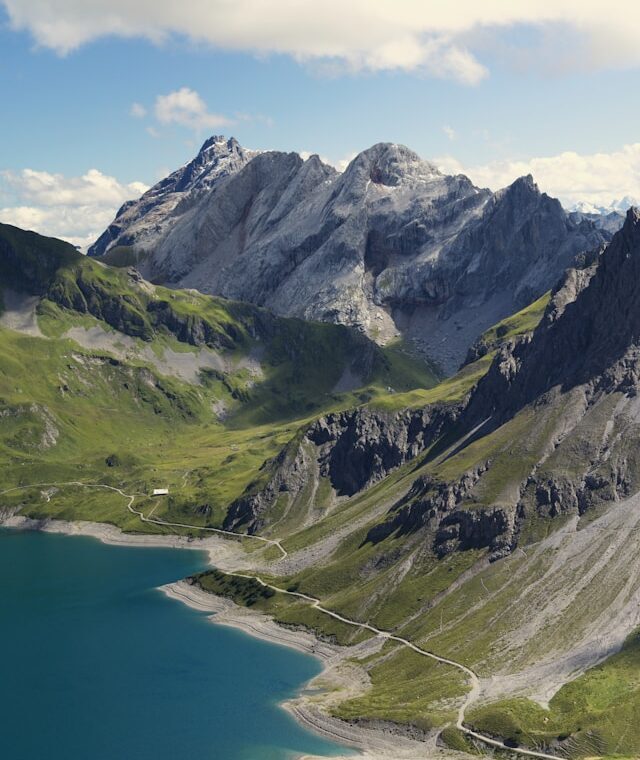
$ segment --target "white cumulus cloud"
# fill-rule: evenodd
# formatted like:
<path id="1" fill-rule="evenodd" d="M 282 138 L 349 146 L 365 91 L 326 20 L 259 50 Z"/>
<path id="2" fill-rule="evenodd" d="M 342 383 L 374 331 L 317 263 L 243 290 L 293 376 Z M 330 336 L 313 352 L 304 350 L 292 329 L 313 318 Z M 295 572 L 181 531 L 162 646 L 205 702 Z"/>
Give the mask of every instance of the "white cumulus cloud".
<path id="1" fill-rule="evenodd" d="M 609 206 L 611 202 L 627 196 L 640 199 L 640 143 L 626 145 L 617 151 L 585 154 L 569 151 L 552 156 L 515 160 L 498 161 L 482 165 L 464 165 L 451 156 L 440 157 L 436 162 L 446 173 L 465 173 L 477 185 L 495 190 L 508 185 L 521 175 L 532 174 L 541 189 L 551 195 L 560 199 L 567 208 L 581 201 L 598 206 Z"/>
<path id="2" fill-rule="evenodd" d="M 224 116 L 209 112 L 206 104 L 199 93 L 187 87 L 183 87 L 178 90 L 162 95 L 157 96 L 155 103 L 155 115 L 158 121 L 163 124 L 178 124 L 198 131 L 216 129 L 220 127 L 228 126 L 234 122 Z"/>
<path id="3" fill-rule="evenodd" d="M 111 221 L 116 211 L 123 202 L 139 196 L 149 188 L 141 182 L 124 183 L 93 168 L 79 178 L 30 169 L 18 171 L 0 171 L 0 197 L 9 202 L 0 209 L 0 221 L 48 235 L 65 239 L 83 247 L 92 242 Z"/>
<path id="4" fill-rule="evenodd" d="M 160 44 L 175 34 L 223 49 L 257 54 L 285 54 L 303 62 L 313 61 L 353 70 L 401 69 L 476 84 L 487 74 L 486 64 L 480 59 L 486 49 L 486 35 L 517 25 L 545 30 L 544 57 L 529 56 L 531 60 L 543 60 L 546 67 L 574 67 L 640 66 L 640 4 L 627 2 L 611 13 L 604 10 L 601 2 L 594 0 L 464 0 L 446 3 L 436 0 L 331 0 L 269 0 L 181 0 L 90 0 L 2 0 L 13 29 L 28 30 L 38 43 L 64 54 L 103 36 L 142 37 Z"/>

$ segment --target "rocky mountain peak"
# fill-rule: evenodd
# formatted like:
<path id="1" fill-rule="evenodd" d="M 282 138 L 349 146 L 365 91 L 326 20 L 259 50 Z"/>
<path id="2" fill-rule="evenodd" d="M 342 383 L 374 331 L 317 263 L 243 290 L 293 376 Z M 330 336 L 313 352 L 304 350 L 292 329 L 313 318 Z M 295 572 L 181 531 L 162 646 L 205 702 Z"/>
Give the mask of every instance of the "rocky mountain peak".
<path id="1" fill-rule="evenodd" d="M 422 159 L 416 153 L 405 146 L 391 143 L 377 143 L 354 158 L 344 174 L 348 177 L 355 174 L 366 174 L 367 180 L 377 185 L 395 187 L 407 182 L 418 180 L 430 180 L 442 176 L 436 166 L 430 162 Z"/>
<path id="2" fill-rule="evenodd" d="M 518 178 L 512 183 L 511 187 L 520 188 L 525 188 L 539 193 L 539 189 L 536 182 L 534 180 L 533 175 L 529 173 Z"/>
<path id="3" fill-rule="evenodd" d="M 233 137 L 227 138 L 223 135 L 214 135 L 205 140 L 199 151 L 198 155 L 212 151 L 241 149 L 241 147 L 237 140 Z"/>
<path id="4" fill-rule="evenodd" d="M 522 177 L 499 193 L 477 188 L 465 175 L 447 176 L 406 146 L 381 142 L 359 153 L 341 175 L 314 155 L 305 161 L 296 153 L 246 151 L 232 138 L 214 136 L 205 142 L 198 156 L 121 212 L 91 252 L 99 253 L 115 246 L 131 246 L 144 253 L 140 265 L 144 276 L 153 281 L 179 285 L 267 307 L 278 314 L 353 325 L 383 342 L 402 333 L 448 373 L 455 372 L 478 334 L 549 290 L 578 253 L 598 247 L 610 238 L 589 223 L 573 224 L 557 201 L 540 192 L 531 176 Z"/>
<path id="5" fill-rule="evenodd" d="M 126 202 L 119 210 L 114 221 L 88 251 L 89 256 L 100 256 L 115 246 L 129 246 L 135 244 L 148 249 L 173 225 L 179 209 L 192 205 L 194 198 L 209 190 L 220 180 L 238 171 L 246 165 L 259 152 L 244 149 L 234 137 L 228 138 L 221 135 L 213 135 L 205 141 L 195 158 L 157 183 L 137 200 Z"/>
<path id="6" fill-rule="evenodd" d="M 192 190 L 210 189 L 219 177 L 227 176 L 243 167 L 248 161 L 256 155 L 256 151 L 246 151 L 234 137 L 227 139 L 223 136 L 213 136 L 204 143 L 196 157 L 161 183 L 164 192 L 184 192 Z"/>
<path id="7" fill-rule="evenodd" d="M 622 237 L 628 241 L 631 239 L 637 240 L 640 235 L 640 208 L 632 205 L 627 211 L 624 224 L 622 230 Z"/>
<path id="8" fill-rule="evenodd" d="M 509 203 L 519 205 L 525 203 L 536 202 L 543 195 L 540 190 L 532 175 L 528 174 L 518 178 L 508 186 L 496 193 L 496 197 L 501 200 L 506 199 Z"/>

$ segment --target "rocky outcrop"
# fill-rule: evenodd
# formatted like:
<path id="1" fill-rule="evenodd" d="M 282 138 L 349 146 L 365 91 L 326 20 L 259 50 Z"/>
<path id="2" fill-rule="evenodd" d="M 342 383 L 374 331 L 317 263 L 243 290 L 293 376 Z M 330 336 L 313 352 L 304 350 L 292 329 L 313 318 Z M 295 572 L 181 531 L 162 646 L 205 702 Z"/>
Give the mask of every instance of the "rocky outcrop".
<path id="1" fill-rule="evenodd" d="M 601 476 L 589 475 L 578 482 L 562 477 L 548 478 L 541 482 L 534 479 L 527 485 L 535 488 L 535 501 L 538 512 L 553 517 L 562 514 L 582 514 L 595 505 L 603 501 L 616 501 L 630 494 L 629 484 L 623 478 L 615 477 L 608 479 Z"/>
<path id="2" fill-rule="evenodd" d="M 580 384 L 590 399 L 596 399 L 601 392 L 611 393 L 616 390 L 635 393 L 640 383 L 640 310 L 635 307 L 640 300 L 640 212 L 630 208 L 624 227 L 606 248 L 601 248 L 593 261 L 586 259 L 584 268 L 570 270 L 554 295 L 540 323 L 532 335 L 519 342 L 509 342 L 504 346 L 472 396 L 466 415 L 469 424 L 492 415 L 494 425 L 499 424 L 529 403 L 555 388 L 565 391 Z"/>
<path id="3" fill-rule="evenodd" d="M 364 408 L 328 415 L 320 419 L 308 431 L 306 436 L 317 448 L 321 475 L 327 476 L 338 495 L 351 496 L 378 481 L 405 462 L 413 459 L 432 443 L 442 430 L 444 425 L 454 423 L 457 413 L 456 407 L 438 405 L 419 410 L 408 410 L 391 415 Z"/>
<path id="4" fill-rule="evenodd" d="M 366 537 L 366 541 L 377 543 L 393 534 L 402 535 L 413 533 L 423 528 L 436 529 L 445 515 L 455 509 L 468 497 L 473 487 L 491 464 L 487 462 L 462 475 L 461 479 L 451 482 L 441 482 L 428 475 L 417 478 L 405 496 L 392 507 L 386 520 L 372 528 Z"/>
<path id="5" fill-rule="evenodd" d="M 460 479 L 450 482 L 440 482 L 429 476 L 422 476 L 415 481 L 409 491 L 390 511 L 386 520 L 370 529 L 365 540 L 376 544 L 392 535 L 399 537 L 424 531 L 436 555 L 441 558 L 455 551 L 486 548 L 491 552 L 491 559 L 497 559 L 510 551 L 514 543 L 516 531 L 515 509 L 475 506 L 470 499 L 473 489 L 490 467 L 490 462 L 486 462 L 461 475 Z"/>
<path id="6" fill-rule="evenodd" d="M 212 178 L 168 214 L 162 205 L 153 205 L 153 230 L 142 235 L 122 226 L 132 208 L 123 211 L 106 234 L 107 245 L 131 244 L 148 254 L 140 263 L 147 278 L 262 305 L 279 314 L 357 326 L 379 342 L 403 333 L 449 372 L 457 368 L 473 340 L 486 329 L 551 288 L 578 252 L 596 247 L 610 236 L 587 219 L 571 220 L 557 201 L 540 192 L 530 176 L 497 193 L 475 187 L 466 176 L 448 176 L 404 146 L 380 143 L 359 154 L 341 175 L 314 155 L 305 161 L 295 153 L 267 152 L 248 158 L 234 142 L 229 170 L 206 175 Z M 138 202 L 142 207 L 165 190 L 162 182 Z M 168 178 L 171 189 L 185 184 Z M 105 250 L 105 243 L 99 241 L 93 252 Z"/>
<path id="7" fill-rule="evenodd" d="M 513 546 L 515 527 L 515 510 L 508 510 L 504 508 L 481 508 L 458 510 L 445 516 L 440 523 L 434 542 L 434 549 L 438 557 L 443 557 L 455 551 L 487 548 L 491 552 L 490 559 L 495 560 L 510 553 Z"/>
<path id="8" fill-rule="evenodd" d="M 275 505 L 280 496 L 286 498 L 303 490 L 309 467 L 308 458 L 299 436 L 282 450 L 278 456 L 262 465 L 258 478 L 249 484 L 244 494 L 234 501 L 229 508 L 223 524 L 224 529 L 236 531 L 243 528 L 250 533 L 257 533 L 268 524 L 270 517 L 269 512 Z"/>
<path id="9" fill-rule="evenodd" d="M 274 459 L 263 465 L 260 478 L 249 486 L 244 494 L 231 505 L 225 523 L 227 529 L 243 526 L 254 533 L 269 522 L 270 512 L 280 497 L 291 499 L 302 491 L 313 471 L 328 479 L 337 496 L 352 496 L 379 481 L 404 463 L 415 458 L 436 440 L 446 425 L 454 423 L 459 412 L 458 405 L 436 405 L 422 410 L 406 410 L 392 415 L 365 408 L 327 415 L 321 418 L 298 437 Z"/>

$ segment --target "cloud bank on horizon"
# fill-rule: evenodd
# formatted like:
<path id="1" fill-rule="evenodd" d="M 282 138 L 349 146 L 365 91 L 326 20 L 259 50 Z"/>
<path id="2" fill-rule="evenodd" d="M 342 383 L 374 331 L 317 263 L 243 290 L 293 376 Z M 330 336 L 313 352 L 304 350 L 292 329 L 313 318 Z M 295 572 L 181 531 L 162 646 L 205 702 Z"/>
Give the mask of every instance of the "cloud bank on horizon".
<path id="1" fill-rule="evenodd" d="M 451 79 L 474 86 L 490 73 L 482 55 L 486 32 L 522 26 L 562 31 L 543 40 L 545 65 L 558 68 L 587 67 L 591 69 L 640 65 L 640 5 L 634 4 L 618 13 L 606 11 L 596 0 L 459 0 L 455 3 L 443 3 L 438 0 L 329 0 L 319 3 L 314 0 L 270 0 L 269 4 L 261 0 L 185 0 L 179 3 L 167 0 L 3 0 L 12 28 L 29 32 L 37 43 L 64 55 L 100 37 L 112 36 L 145 38 L 159 45 L 177 35 L 224 50 L 246 52 L 260 56 L 272 54 L 288 55 L 303 63 L 327 65 L 332 71 L 391 70 L 418 71 L 433 77 Z"/>
<path id="2" fill-rule="evenodd" d="M 441 157 L 435 160 L 441 170 L 451 174 L 466 173 L 476 185 L 496 190 L 506 186 L 519 177 L 529 174 L 533 175 L 541 190 L 559 199 L 567 209 L 581 202 L 598 207 L 608 207 L 626 195 L 640 203 L 640 142 L 623 146 L 620 150 L 608 153 L 581 154 L 569 151 L 553 156 L 532 158 L 525 160 L 499 161 L 477 166 L 464 166 L 456 159 L 450 156 Z"/>
<path id="3" fill-rule="evenodd" d="M 139 196 L 149 188 L 141 182 L 123 184 L 93 168 L 81 177 L 72 177 L 24 168 L 21 172 L 0 171 L 0 200 L 7 195 L 15 204 L 0 209 L 0 221 L 26 229 L 34 230 L 48 236 L 59 237 L 83 248 L 93 243 L 97 236 L 111 221 L 117 209 L 127 200 Z"/>

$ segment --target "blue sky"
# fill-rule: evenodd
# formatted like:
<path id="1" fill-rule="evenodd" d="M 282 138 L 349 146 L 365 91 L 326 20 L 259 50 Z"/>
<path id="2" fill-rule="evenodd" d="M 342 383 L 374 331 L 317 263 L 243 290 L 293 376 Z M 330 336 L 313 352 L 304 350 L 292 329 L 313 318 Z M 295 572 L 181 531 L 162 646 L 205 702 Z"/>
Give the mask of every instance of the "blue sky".
<path id="1" fill-rule="evenodd" d="M 402 142 L 451 171 L 465 171 L 479 184 L 498 187 L 531 170 L 543 188 L 569 204 L 581 199 L 604 203 L 626 195 L 640 195 L 640 100 L 636 95 L 639 63 L 632 51 L 622 57 L 626 29 L 605 29 L 613 54 L 561 21 L 519 20 L 447 31 L 458 19 L 442 19 L 445 28 L 431 29 L 408 0 L 405 28 L 398 21 L 397 38 L 385 40 L 385 23 L 372 29 L 369 49 L 347 29 L 332 29 L 327 18 L 302 17 L 300 29 L 282 29 L 278 16 L 279 0 L 272 0 L 268 22 L 249 24 L 237 41 L 237 23 L 220 44 L 220 19 L 205 38 L 169 15 L 157 35 L 139 31 L 133 5 L 143 15 L 145 0 L 123 4 L 117 32 L 103 37 L 104 19 L 83 17 L 82 4 L 67 0 L 0 0 L 0 91 L 5 113 L 0 153 L 0 218 L 80 241 L 99 232 L 120 203 L 189 159 L 209 133 L 234 134 L 246 147 L 316 152 L 336 165 L 377 141 Z M 186 114 L 179 98 L 169 101 L 162 118 L 157 98 L 188 90 Z M 184 0 L 184 15 L 192 8 L 197 29 L 198 0 Z M 411 29 L 425 23 L 414 54 Z M 42 7 L 50 6 L 53 22 L 44 27 Z M 437 55 L 429 53 L 431 40 L 437 40 Z M 314 34 L 313 23 L 325 31 Z M 361 35 L 367 35 L 365 15 Z"/>

